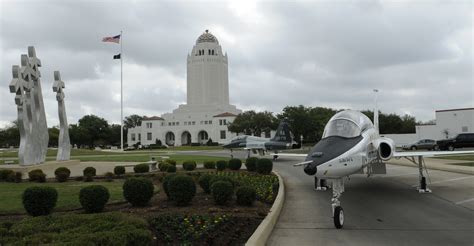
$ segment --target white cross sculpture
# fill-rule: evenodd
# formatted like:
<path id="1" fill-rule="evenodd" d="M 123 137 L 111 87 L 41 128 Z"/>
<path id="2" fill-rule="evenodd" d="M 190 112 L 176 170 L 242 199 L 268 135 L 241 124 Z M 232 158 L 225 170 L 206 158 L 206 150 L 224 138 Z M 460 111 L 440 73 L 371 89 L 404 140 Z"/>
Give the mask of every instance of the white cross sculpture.
<path id="1" fill-rule="evenodd" d="M 68 126 L 66 113 L 64 99 L 64 95 L 63 88 L 65 88 L 65 83 L 61 80 L 60 71 L 54 71 L 54 76 L 53 91 L 57 93 L 56 98 L 58 102 L 58 111 L 60 123 L 60 132 L 58 142 L 57 162 L 58 161 L 70 160 L 70 155 L 71 147 L 68 129 Z"/>

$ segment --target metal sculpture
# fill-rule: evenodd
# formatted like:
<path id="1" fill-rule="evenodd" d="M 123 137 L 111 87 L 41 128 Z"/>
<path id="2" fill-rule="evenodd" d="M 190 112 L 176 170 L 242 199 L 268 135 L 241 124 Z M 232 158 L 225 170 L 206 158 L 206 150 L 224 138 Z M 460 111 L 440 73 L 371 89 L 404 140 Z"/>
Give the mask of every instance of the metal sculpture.
<path id="1" fill-rule="evenodd" d="M 61 80 L 61 76 L 59 71 L 54 71 L 54 76 L 53 91 L 57 93 L 56 98 L 58 102 L 58 110 L 60 125 L 60 132 L 59 136 L 58 143 L 57 161 L 62 161 L 70 159 L 71 146 L 70 141 L 68 127 L 66 112 L 64 100 L 65 94 L 64 96 L 63 88 L 65 88 L 65 83 Z"/>

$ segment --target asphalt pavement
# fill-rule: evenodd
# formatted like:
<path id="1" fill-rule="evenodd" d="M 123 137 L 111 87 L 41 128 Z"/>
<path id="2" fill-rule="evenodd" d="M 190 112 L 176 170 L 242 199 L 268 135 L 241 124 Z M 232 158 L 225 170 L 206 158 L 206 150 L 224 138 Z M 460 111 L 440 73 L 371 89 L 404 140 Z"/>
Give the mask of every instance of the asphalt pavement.
<path id="1" fill-rule="evenodd" d="M 421 194 L 416 191 L 416 185 L 418 181 L 418 173 L 416 168 L 403 166 L 387 165 L 387 175 L 368 178 L 364 175 L 358 175 L 345 182 L 345 191 L 340 200 L 344 209 L 345 221 L 344 228 L 339 230 L 334 228 L 330 202 L 332 191 L 314 191 L 314 177 L 305 175 L 301 167 L 294 167 L 290 165 L 301 160 L 296 158 L 280 158 L 274 165 L 274 170 L 278 171 L 285 181 L 286 193 L 286 200 L 278 221 L 267 243 L 269 245 L 425 245 L 474 245 L 474 176 L 433 170 L 429 171 L 429 176 L 433 193 L 427 194 Z"/>

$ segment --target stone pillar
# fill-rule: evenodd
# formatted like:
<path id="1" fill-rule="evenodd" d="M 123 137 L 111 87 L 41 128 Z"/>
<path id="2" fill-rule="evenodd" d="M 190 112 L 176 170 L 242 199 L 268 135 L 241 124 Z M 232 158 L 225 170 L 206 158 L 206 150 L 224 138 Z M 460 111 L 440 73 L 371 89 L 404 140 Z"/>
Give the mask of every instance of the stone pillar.
<path id="1" fill-rule="evenodd" d="M 58 143 L 57 161 L 69 160 L 70 158 L 71 147 L 69 134 L 68 127 L 66 112 L 64 100 L 65 94 L 64 96 L 63 88 L 65 88 L 65 83 L 61 80 L 60 71 L 54 71 L 54 76 L 53 91 L 57 93 L 56 98 L 58 102 L 58 111 L 60 123 L 60 132 L 59 136 Z"/>

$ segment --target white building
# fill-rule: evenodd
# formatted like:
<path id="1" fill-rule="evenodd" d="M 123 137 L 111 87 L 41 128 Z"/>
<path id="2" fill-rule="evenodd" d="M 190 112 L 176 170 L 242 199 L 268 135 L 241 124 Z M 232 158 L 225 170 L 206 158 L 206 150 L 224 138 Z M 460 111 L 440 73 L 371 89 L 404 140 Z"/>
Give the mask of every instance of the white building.
<path id="1" fill-rule="evenodd" d="M 127 142 L 129 146 L 139 142 L 144 145 L 154 144 L 158 139 L 164 144 L 177 146 L 184 145 L 188 145 L 192 143 L 206 143 L 210 138 L 214 142 L 223 143 L 227 142 L 236 135 L 228 131 L 227 125 L 234 120 L 237 115 L 242 112 L 229 102 L 228 67 L 228 59 L 227 54 L 224 54 L 217 38 L 206 30 L 197 40 L 191 52 L 187 57 L 187 104 L 181 105 L 171 113 L 164 114 L 160 117 L 156 116 L 144 118 L 141 126 L 129 129 L 127 136 Z"/>
<path id="2" fill-rule="evenodd" d="M 431 139 L 438 140 L 455 137 L 458 133 L 474 133 L 474 108 L 463 108 L 459 109 L 435 110 L 435 124 L 430 124 L 416 125 L 416 133 L 412 134 L 385 134 L 384 136 L 392 138 L 398 146 L 411 143 L 421 139 Z"/>

